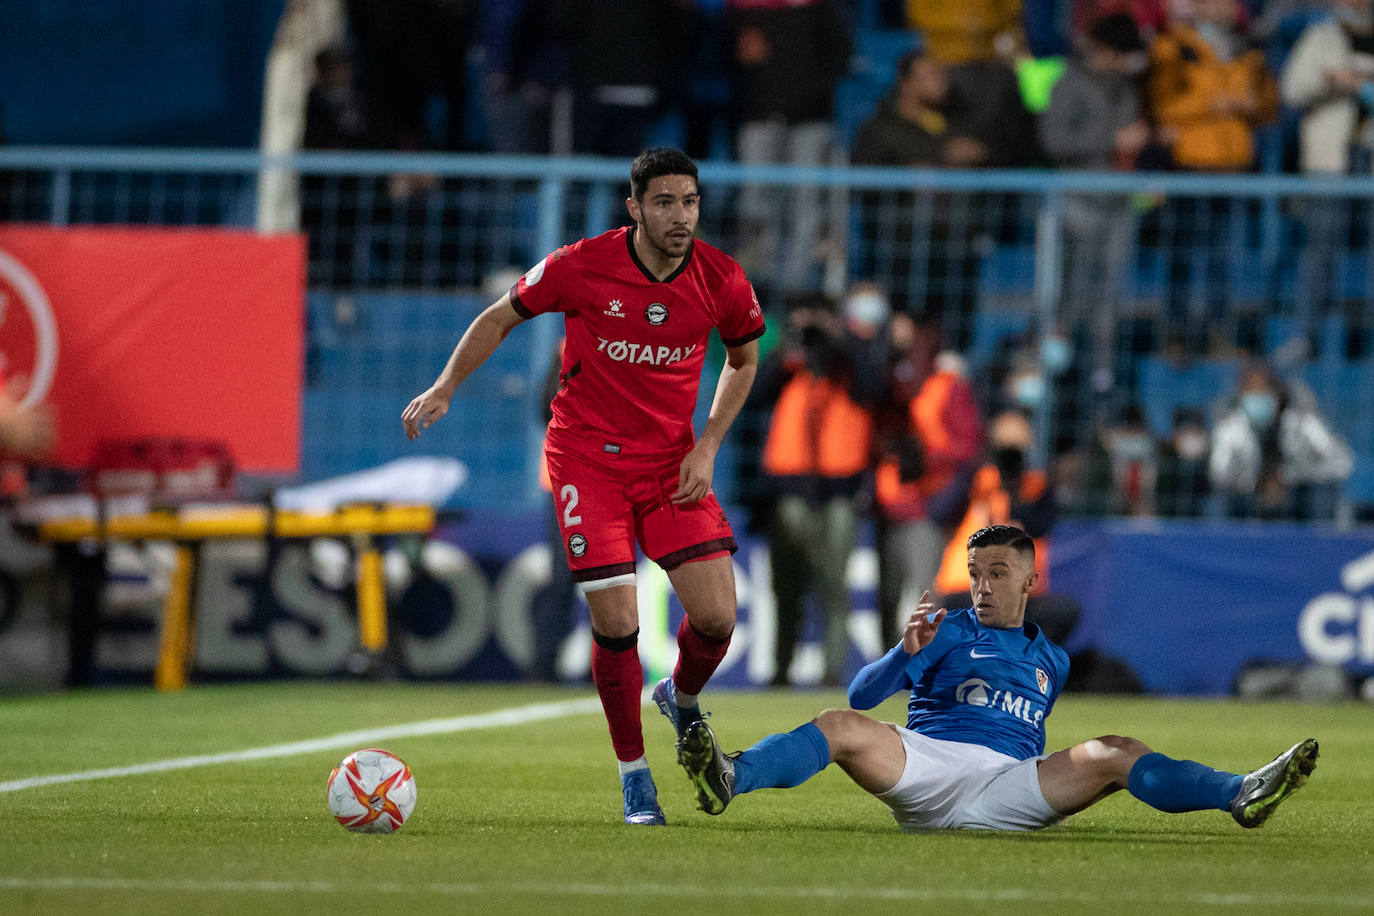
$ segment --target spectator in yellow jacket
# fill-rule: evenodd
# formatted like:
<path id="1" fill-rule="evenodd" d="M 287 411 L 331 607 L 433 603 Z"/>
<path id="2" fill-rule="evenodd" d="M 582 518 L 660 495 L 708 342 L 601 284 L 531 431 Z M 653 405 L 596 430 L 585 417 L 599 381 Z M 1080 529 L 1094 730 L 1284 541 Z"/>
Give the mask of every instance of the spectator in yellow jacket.
<path id="1" fill-rule="evenodd" d="M 907 20 L 911 27 L 921 33 L 926 53 L 945 64 L 958 64 L 997 57 L 1008 58 L 1025 45 L 1021 0 L 906 0 Z"/>
<path id="2" fill-rule="evenodd" d="M 1175 20 L 1153 41 L 1148 82 L 1148 94 L 1152 112 L 1178 168 L 1202 171 L 1248 171 L 1255 163 L 1255 128 L 1274 120 L 1278 111 L 1277 85 L 1259 48 L 1250 47 L 1238 23 L 1239 6 L 1236 0 L 1196 0 L 1194 21 Z"/>

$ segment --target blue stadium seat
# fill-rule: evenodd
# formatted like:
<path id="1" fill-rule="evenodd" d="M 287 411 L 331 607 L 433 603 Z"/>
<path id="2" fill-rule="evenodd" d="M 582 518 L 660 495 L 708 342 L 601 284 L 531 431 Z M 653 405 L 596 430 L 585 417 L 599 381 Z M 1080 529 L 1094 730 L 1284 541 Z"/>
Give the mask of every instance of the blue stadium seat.
<path id="1" fill-rule="evenodd" d="M 859 28 L 854 31 L 853 52 L 850 64 L 850 75 L 889 86 L 895 77 L 897 61 L 908 51 L 920 49 L 920 36 L 915 31 L 904 29 Z"/>
<path id="2" fill-rule="evenodd" d="M 1268 355 L 1291 341 L 1302 333 L 1299 320 L 1293 316 L 1283 315 L 1269 315 L 1264 317 L 1261 332 L 1261 347 L 1264 354 Z"/>
<path id="3" fill-rule="evenodd" d="M 1033 245 L 1002 244 L 994 246 L 990 253 L 981 259 L 980 278 L 982 289 L 991 294 L 1001 296 L 1017 295 L 1027 297 L 1033 293 L 1035 278 L 1035 251 Z"/>
<path id="4" fill-rule="evenodd" d="M 871 115 L 879 102 L 891 87 L 896 76 L 897 63 L 903 54 L 919 48 L 920 40 L 915 32 L 900 29 L 858 28 L 854 34 L 853 52 L 850 60 L 849 73 L 835 88 L 835 138 L 837 145 L 847 149 L 851 146 L 859 125 Z"/>
<path id="5" fill-rule="evenodd" d="M 1137 366 L 1141 404 L 1150 430 L 1156 436 L 1166 436 L 1171 431 L 1174 411 L 1180 407 L 1197 407 L 1209 416 L 1214 415 L 1217 407 L 1225 402 L 1234 390 L 1239 367 L 1234 361 L 1202 360 L 1182 365 L 1158 356 L 1147 356 L 1140 359 Z"/>
<path id="6" fill-rule="evenodd" d="M 881 84 L 857 77 L 851 76 L 843 79 L 836 86 L 835 96 L 834 141 L 837 147 L 847 150 L 851 149 L 859 127 L 871 115 L 889 87 L 889 82 Z"/>
<path id="7" fill-rule="evenodd" d="M 1322 363 L 1338 364 L 1344 361 L 1346 357 L 1349 329 L 1343 316 L 1329 315 L 1321 318 L 1318 323 L 1315 345 L 1317 350 L 1311 356 Z M 1302 323 L 1297 317 L 1286 315 L 1271 315 L 1264 317 L 1261 342 L 1263 354 L 1273 354 L 1277 349 L 1302 335 Z"/>
<path id="8" fill-rule="evenodd" d="M 972 370 L 977 370 L 986 365 L 998 355 L 1004 341 L 1008 338 L 1026 333 L 1031 324 L 1032 316 L 1029 310 L 1012 311 L 1004 309 L 992 309 L 984 308 L 975 313 L 972 320 L 972 339 L 965 356 Z"/>

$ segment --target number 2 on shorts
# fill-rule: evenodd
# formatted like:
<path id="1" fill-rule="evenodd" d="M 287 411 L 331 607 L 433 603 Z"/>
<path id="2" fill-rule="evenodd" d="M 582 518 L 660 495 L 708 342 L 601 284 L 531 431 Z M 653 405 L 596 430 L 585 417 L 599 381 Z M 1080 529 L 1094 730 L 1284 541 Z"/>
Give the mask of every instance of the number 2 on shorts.
<path id="1" fill-rule="evenodd" d="M 563 520 L 565 526 L 575 526 L 582 522 L 581 516 L 573 514 L 579 500 L 578 492 L 575 486 L 568 484 L 561 487 L 560 496 L 564 503 Z"/>

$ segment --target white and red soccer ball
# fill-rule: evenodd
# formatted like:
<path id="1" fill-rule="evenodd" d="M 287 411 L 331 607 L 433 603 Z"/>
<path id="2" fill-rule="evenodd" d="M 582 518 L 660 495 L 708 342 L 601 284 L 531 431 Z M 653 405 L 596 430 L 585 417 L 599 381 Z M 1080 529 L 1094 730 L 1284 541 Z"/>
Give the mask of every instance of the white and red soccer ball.
<path id="1" fill-rule="evenodd" d="M 327 803 L 332 814 L 341 825 L 350 831 L 364 833 L 391 833 L 399 829 L 413 812 L 416 801 L 416 784 L 411 770 L 403 760 L 387 751 L 369 748 L 356 751 L 345 757 L 330 773 L 327 789 Z"/>

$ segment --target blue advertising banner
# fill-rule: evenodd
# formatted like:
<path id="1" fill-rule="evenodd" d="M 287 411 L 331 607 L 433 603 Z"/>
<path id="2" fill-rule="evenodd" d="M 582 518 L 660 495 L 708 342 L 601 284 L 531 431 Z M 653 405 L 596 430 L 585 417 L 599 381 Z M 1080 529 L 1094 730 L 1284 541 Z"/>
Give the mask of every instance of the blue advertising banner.
<path id="1" fill-rule="evenodd" d="M 1151 694 L 1229 694 L 1242 667 L 1256 661 L 1333 664 L 1359 675 L 1374 675 L 1374 528 L 1345 532 L 1304 526 L 1118 520 L 1060 523 L 1052 540 L 1050 580 L 1054 593 L 1075 598 L 1083 607 L 1079 625 L 1065 646 L 1071 655 L 1090 649 L 1122 659 L 1135 671 Z M 399 541 L 386 548 L 384 565 L 390 618 L 392 669 L 400 676 L 425 679 L 506 680 L 531 677 L 540 646 L 560 646 L 558 671 L 565 680 L 586 681 L 591 639 L 585 602 L 576 597 L 570 619 L 547 613 L 553 557 L 549 520 L 541 514 L 473 513 L 422 544 Z M 193 677 L 200 679 L 346 675 L 358 645 L 351 549 L 337 540 L 207 543 L 196 585 L 197 635 Z M 104 616 L 122 623 L 97 638 L 97 668 L 103 681 L 143 680 L 153 668 L 170 545 L 111 544 Z M 731 649 L 712 683 L 721 687 L 764 686 L 775 676 L 776 614 L 766 540 L 738 530 L 739 551 L 734 558 L 739 617 Z M 638 567 L 641 655 L 649 681 L 672 671 L 682 610 L 662 570 L 645 560 Z M 848 677 L 885 650 L 875 609 L 876 563 L 871 545 L 862 542 L 849 562 L 850 604 Z M 816 684 L 823 668 L 820 614 L 811 608 L 791 667 L 792 684 Z"/>
<path id="2" fill-rule="evenodd" d="M 1067 650 L 1094 648 L 1125 659 L 1139 674 L 1149 692 L 1169 694 L 1223 694 L 1231 692 L 1236 675 L 1244 663 L 1263 660 L 1336 664 L 1358 674 L 1374 674 L 1374 531 L 1363 529 L 1340 533 L 1324 528 L 1299 525 L 1120 520 L 1108 522 L 1063 522 L 1055 529 L 1050 577 L 1054 590 L 1075 596 L 1083 604 L 1083 618 Z"/>

